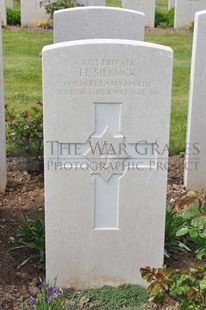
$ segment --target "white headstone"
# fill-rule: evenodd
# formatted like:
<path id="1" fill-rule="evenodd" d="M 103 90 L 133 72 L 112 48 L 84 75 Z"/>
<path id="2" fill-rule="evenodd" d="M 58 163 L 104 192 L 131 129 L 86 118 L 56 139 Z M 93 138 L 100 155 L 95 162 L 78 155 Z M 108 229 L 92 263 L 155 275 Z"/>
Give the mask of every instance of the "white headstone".
<path id="1" fill-rule="evenodd" d="M 155 21 L 155 4 L 156 0 L 122 0 L 122 7 L 128 9 L 139 11 L 139 12 L 143 12 L 145 15 L 145 26 L 150 27 L 154 27 Z"/>
<path id="2" fill-rule="evenodd" d="M 44 5 L 44 4 L 52 2 L 55 2 L 55 0 L 21 0 L 21 25 L 24 26 L 35 26 L 37 23 L 46 19 L 50 16 L 46 15 L 46 11 Z"/>
<path id="3" fill-rule="evenodd" d="M 205 137 L 206 129 L 206 11 L 196 13 L 195 18 L 195 24 L 193 44 L 193 48 L 191 72 L 189 109 L 188 116 L 187 140 L 187 144 L 185 160 L 185 184 L 188 189 L 200 191 L 204 188 L 206 188 L 206 141 Z"/>
<path id="4" fill-rule="evenodd" d="M 175 0 L 169 0 L 168 3 L 168 8 L 170 11 L 170 9 L 175 7 Z"/>
<path id="5" fill-rule="evenodd" d="M 6 5 L 5 0 L 0 0 L 0 8 L 1 16 L 1 20 L 3 23 L 3 25 L 6 25 L 7 24 L 6 9 Z"/>
<path id="6" fill-rule="evenodd" d="M 204 10 L 206 9 L 206 0 L 176 0 L 175 7 L 175 13 L 174 28 L 175 28 L 183 27 L 190 23 L 194 21 L 195 13 L 199 11 Z"/>
<path id="7" fill-rule="evenodd" d="M 88 6 L 105 6 L 106 4 L 106 0 L 77 0 L 76 2 L 81 5 Z"/>
<path id="8" fill-rule="evenodd" d="M 43 48 L 43 80 L 45 163 L 46 227 L 46 274 L 49 281 L 57 277 L 59 286 L 66 287 L 71 286 L 76 288 L 97 287 L 107 284 L 114 285 L 125 283 L 136 283 L 145 285 L 138 271 L 141 266 L 161 266 L 163 262 L 167 172 L 163 165 L 167 163 L 167 154 L 159 155 L 156 143 L 162 146 L 168 143 L 170 110 L 173 56 L 170 48 L 138 41 L 106 39 L 94 39 L 60 43 Z"/>
<path id="9" fill-rule="evenodd" d="M 5 116 L 4 103 L 5 105 L 4 98 L 4 86 L 3 69 L 3 65 L 2 46 L 2 27 L 0 27 L 0 193 L 4 192 L 6 187 L 7 180 L 6 165 L 6 152 L 5 133 Z M 1 20 L 1 14 L 0 16 L 0 22 Z"/>
<path id="10" fill-rule="evenodd" d="M 67 41 L 84 39 L 103 38 L 128 39 L 144 41 L 144 15 L 145 14 L 129 10 L 126 10 L 118 8 L 102 7 L 83 7 L 81 8 L 76 8 L 57 11 L 54 14 L 54 42 L 57 43 Z"/>
<path id="11" fill-rule="evenodd" d="M 14 7 L 14 0 L 6 0 L 6 7 L 8 7 L 13 9 Z"/>

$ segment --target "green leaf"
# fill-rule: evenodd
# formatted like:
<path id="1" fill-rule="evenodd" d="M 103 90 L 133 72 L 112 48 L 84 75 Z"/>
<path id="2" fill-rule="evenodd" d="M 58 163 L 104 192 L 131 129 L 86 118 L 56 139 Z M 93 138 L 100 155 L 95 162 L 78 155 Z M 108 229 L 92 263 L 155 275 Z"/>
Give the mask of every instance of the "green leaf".
<path id="1" fill-rule="evenodd" d="M 177 231 L 176 236 L 182 236 L 188 233 L 189 231 L 189 230 L 186 226 L 185 228 L 181 228 L 181 229 Z"/>
<path id="2" fill-rule="evenodd" d="M 28 257 L 30 258 L 26 258 L 19 266 L 18 264 L 17 270 L 18 270 L 25 265 L 31 260 L 31 257 Z"/>
<path id="3" fill-rule="evenodd" d="M 190 236 L 193 238 L 197 238 L 198 236 L 198 231 L 195 229 L 191 229 L 189 232 Z"/>
<path id="4" fill-rule="evenodd" d="M 202 280 L 200 283 L 200 287 L 202 290 L 206 289 L 206 279 Z"/>

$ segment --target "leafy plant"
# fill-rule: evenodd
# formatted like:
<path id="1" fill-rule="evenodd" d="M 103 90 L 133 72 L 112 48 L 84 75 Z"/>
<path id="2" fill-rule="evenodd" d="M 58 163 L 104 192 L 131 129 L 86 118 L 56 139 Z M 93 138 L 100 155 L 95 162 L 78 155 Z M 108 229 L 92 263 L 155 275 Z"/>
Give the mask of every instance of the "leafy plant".
<path id="1" fill-rule="evenodd" d="M 187 252 L 185 251 L 190 251 L 190 249 L 187 245 L 186 246 L 187 242 L 182 236 L 178 236 L 177 233 L 179 230 L 183 229 L 184 225 L 184 221 L 182 217 L 178 216 L 174 210 L 174 206 L 168 205 L 170 206 L 167 206 L 166 218 L 165 231 L 165 257 L 168 258 L 173 255 L 171 254 L 177 253 L 180 251 Z"/>
<path id="2" fill-rule="evenodd" d="M 166 12 L 163 12 L 158 9 L 156 9 L 155 14 L 155 27 L 167 28 L 168 27 L 173 27 L 174 23 L 174 8 L 173 8 Z"/>
<path id="3" fill-rule="evenodd" d="M 38 22 L 36 26 L 40 28 L 47 29 L 51 29 L 52 27 L 52 26 L 49 20 L 47 19 L 45 19 L 43 20 L 39 22 Z"/>
<path id="4" fill-rule="evenodd" d="M 24 213 L 22 215 L 23 225 L 17 229 L 16 244 L 18 245 L 12 250 L 20 249 L 24 249 L 29 250 L 29 256 L 23 261 L 19 267 L 23 266 L 27 263 L 33 258 L 38 260 L 38 268 L 41 269 L 45 269 L 45 224 L 44 219 L 42 219 L 40 212 L 39 207 L 36 207 L 36 218 L 32 220 L 29 216 Z"/>
<path id="5" fill-rule="evenodd" d="M 187 25 L 187 29 L 191 32 L 195 31 L 194 30 L 194 20 L 193 22 Z"/>
<path id="6" fill-rule="evenodd" d="M 54 11 L 55 11 L 63 9 L 70 8 L 78 6 L 81 6 L 75 1 L 77 0 L 57 0 L 56 2 L 41 4 L 44 5 L 47 13 L 48 15 L 49 13 L 50 19 L 53 19 L 53 15 Z"/>
<path id="7" fill-rule="evenodd" d="M 63 299 L 63 291 L 62 289 L 58 289 L 54 286 L 56 286 L 56 280 L 55 283 L 51 286 L 50 286 L 44 283 L 43 283 L 40 278 L 40 282 L 38 284 L 39 291 L 36 297 L 30 296 L 30 305 L 31 309 L 42 310 L 64 310 L 68 309 Z M 24 305 L 22 307 L 24 310 Z"/>
<path id="8" fill-rule="evenodd" d="M 177 237 L 187 236 L 192 243 L 195 244 L 197 257 L 198 259 L 202 259 L 206 254 L 206 193 L 204 192 L 198 195 L 194 192 L 189 192 L 189 197 L 184 200 L 180 203 L 180 207 L 186 204 L 192 205 L 191 206 L 190 210 L 182 212 L 180 215 L 184 223 L 184 227 L 180 228 L 176 233 Z"/>
<path id="9" fill-rule="evenodd" d="M 17 114 L 13 111 L 9 109 L 8 105 L 6 105 L 6 112 L 7 134 L 8 148 L 10 152 L 17 156 L 21 156 L 27 159 L 28 163 L 27 170 L 36 170 L 42 168 L 43 164 L 43 123 L 42 102 L 38 101 L 36 106 L 33 107 L 30 112 L 26 111 L 20 114 Z"/>
<path id="10" fill-rule="evenodd" d="M 6 13 L 7 11 L 7 24 L 10 25 L 21 25 L 21 13 L 20 8 L 16 8 L 12 9 L 13 8 L 7 8 Z"/>
<path id="11" fill-rule="evenodd" d="M 149 293 L 152 301 L 156 302 L 164 300 L 167 295 L 175 301 L 179 303 L 178 310 L 187 310 L 191 309 L 196 310 L 204 310 L 206 306 L 206 264 L 202 264 L 199 268 L 192 268 L 186 271 L 175 269 L 170 269 L 165 266 L 162 268 L 152 268 L 148 267 L 140 269 L 141 274 L 143 279 L 147 280 L 150 284 L 148 288 Z"/>

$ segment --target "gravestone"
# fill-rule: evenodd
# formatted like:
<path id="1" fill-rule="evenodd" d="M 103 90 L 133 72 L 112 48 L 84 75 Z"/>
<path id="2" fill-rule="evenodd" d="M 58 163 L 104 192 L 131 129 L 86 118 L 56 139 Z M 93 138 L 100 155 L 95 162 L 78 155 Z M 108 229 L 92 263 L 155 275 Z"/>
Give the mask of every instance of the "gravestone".
<path id="1" fill-rule="evenodd" d="M 6 160 L 5 131 L 5 120 L 4 101 L 4 86 L 3 69 L 3 65 L 2 46 L 2 27 L 0 27 L 0 193 L 4 192 L 6 187 L 7 178 L 6 171 Z M 0 22 L 1 20 L 1 13 L 0 15 Z"/>
<path id="2" fill-rule="evenodd" d="M 106 6 L 106 0 L 77 0 L 77 3 L 81 5 L 88 6 Z"/>
<path id="3" fill-rule="evenodd" d="M 60 43 L 45 47 L 43 51 L 43 80 L 45 163 L 46 227 L 46 266 L 47 280 L 51 281 L 57 276 L 59 286 L 80 288 L 97 287 L 107 284 L 116 286 L 125 283 L 135 283 L 145 285 L 138 271 L 141 266 L 161 266 L 163 262 L 167 172 L 167 153 L 158 151 L 168 143 L 172 76 L 172 50 L 166 47 L 138 41 L 107 39 L 93 39 Z"/>
<path id="4" fill-rule="evenodd" d="M 150 27 L 154 27 L 155 21 L 155 0 L 122 0 L 122 7 L 126 9 L 137 10 L 135 11 L 143 12 L 145 15 L 145 26 Z"/>
<path id="5" fill-rule="evenodd" d="M 0 8 L 1 16 L 1 20 L 3 23 L 3 25 L 7 25 L 6 9 L 6 4 L 5 0 L 0 0 Z"/>
<path id="6" fill-rule="evenodd" d="M 6 0 L 6 7 L 11 8 L 13 9 L 14 7 L 14 0 Z"/>
<path id="7" fill-rule="evenodd" d="M 170 9 L 175 7 L 175 0 L 169 0 L 168 3 L 168 8 L 170 11 Z"/>
<path id="8" fill-rule="evenodd" d="M 196 12 L 206 9 L 206 0 L 176 0 L 175 7 L 175 13 L 174 28 L 177 28 L 186 26 L 188 24 L 193 22 L 194 21 L 195 13 Z"/>
<path id="9" fill-rule="evenodd" d="M 188 116 L 187 139 L 187 144 L 185 160 L 185 186 L 189 189 L 200 191 L 204 188 L 206 188 L 206 142 L 205 138 L 206 126 L 206 55 L 206 11 L 195 13 L 195 23 L 193 43 L 193 48 L 191 72 L 190 89 L 189 109 Z"/>
<path id="10" fill-rule="evenodd" d="M 84 39 L 103 38 L 128 39 L 139 40 L 144 41 L 144 15 L 145 14 L 129 10 L 126 10 L 118 8 L 100 7 L 84 7 L 80 8 L 77 8 L 61 10 L 54 13 L 54 42 L 57 43 L 67 41 Z"/>
<path id="11" fill-rule="evenodd" d="M 46 11 L 44 5 L 45 4 L 57 1 L 55 0 L 21 0 L 21 25 L 24 26 L 36 26 L 37 23 L 46 19 L 48 19 L 49 16 L 46 13 Z"/>

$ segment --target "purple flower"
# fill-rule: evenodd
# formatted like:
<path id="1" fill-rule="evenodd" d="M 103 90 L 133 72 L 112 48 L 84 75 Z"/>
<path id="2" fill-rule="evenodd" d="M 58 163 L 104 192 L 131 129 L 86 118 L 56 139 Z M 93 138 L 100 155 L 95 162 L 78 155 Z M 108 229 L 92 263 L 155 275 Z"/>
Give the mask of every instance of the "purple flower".
<path id="1" fill-rule="evenodd" d="M 40 290 L 43 288 L 43 282 L 41 278 L 39 278 L 39 281 L 37 285 Z"/>
<path id="2" fill-rule="evenodd" d="M 56 288 L 54 287 L 49 287 L 48 290 L 51 296 L 55 296 L 56 294 Z"/>
<path id="3" fill-rule="evenodd" d="M 45 299 L 45 303 L 48 304 L 50 304 L 51 303 L 51 299 L 47 297 Z"/>
<path id="4" fill-rule="evenodd" d="M 40 291 L 41 289 L 42 291 L 43 285 L 43 283 L 41 282 L 37 284 L 37 285 Z"/>

